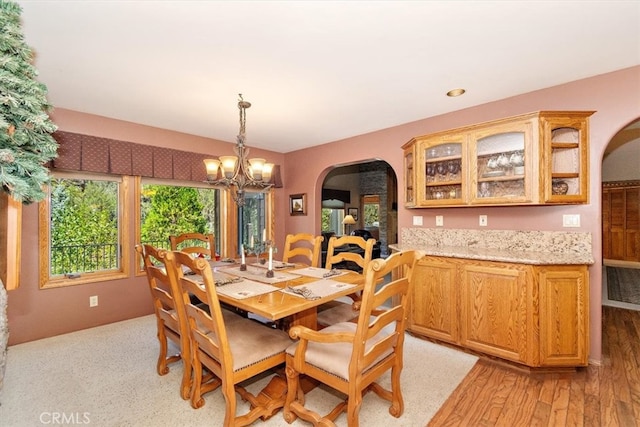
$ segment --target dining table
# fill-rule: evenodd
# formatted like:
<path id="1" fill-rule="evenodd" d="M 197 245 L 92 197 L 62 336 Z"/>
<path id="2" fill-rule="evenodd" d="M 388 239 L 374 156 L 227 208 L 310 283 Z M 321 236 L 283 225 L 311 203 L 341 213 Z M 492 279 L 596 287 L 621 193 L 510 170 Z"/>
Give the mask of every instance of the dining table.
<path id="1" fill-rule="evenodd" d="M 361 292 L 364 286 L 364 276 L 350 270 L 328 269 L 278 261 L 272 261 L 272 278 L 268 271 L 268 264 L 259 262 L 246 263 L 244 268 L 235 260 L 216 261 L 211 259 L 210 264 L 212 268 L 218 298 L 221 302 L 246 312 L 252 313 L 272 322 L 277 322 L 285 319 L 288 326 L 300 325 L 317 330 L 317 308 L 323 304 L 354 293 Z"/>
<path id="2" fill-rule="evenodd" d="M 220 302 L 234 308 L 257 315 L 274 323 L 279 323 L 285 329 L 299 324 L 317 331 L 317 310 L 320 305 L 363 290 L 364 286 L 364 277 L 356 272 L 350 270 L 328 269 L 272 260 L 270 271 L 269 264 L 258 259 L 253 263 L 248 262 L 243 265 L 232 258 L 222 260 L 209 260 L 216 287 L 216 293 Z M 275 370 L 275 374 L 257 395 L 257 402 L 264 407 L 278 401 L 283 401 L 287 391 L 287 382 L 283 367 Z M 305 393 L 317 386 L 317 381 L 304 375 L 300 380 Z M 264 420 L 269 418 L 281 410 L 279 406 Z"/>

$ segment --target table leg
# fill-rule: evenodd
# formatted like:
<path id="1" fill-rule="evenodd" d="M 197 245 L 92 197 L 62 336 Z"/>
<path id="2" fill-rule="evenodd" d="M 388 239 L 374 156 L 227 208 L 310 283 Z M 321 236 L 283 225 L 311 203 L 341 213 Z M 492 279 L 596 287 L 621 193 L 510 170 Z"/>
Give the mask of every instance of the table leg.
<path id="1" fill-rule="evenodd" d="M 317 309 L 314 307 L 297 313 L 291 317 L 291 321 L 290 326 L 295 326 L 299 325 L 307 327 L 314 330 L 318 330 L 317 323 Z"/>

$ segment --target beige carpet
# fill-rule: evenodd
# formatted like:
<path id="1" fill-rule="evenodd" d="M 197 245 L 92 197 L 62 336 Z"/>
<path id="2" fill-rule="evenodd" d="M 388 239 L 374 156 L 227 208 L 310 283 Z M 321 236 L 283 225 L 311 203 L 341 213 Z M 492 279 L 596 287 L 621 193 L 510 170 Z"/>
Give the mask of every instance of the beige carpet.
<path id="1" fill-rule="evenodd" d="M 178 388 L 182 367 L 175 363 L 167 376 L 157 376 L 155 369 L 158 348 L 153 315 L 10 347 L 3 390 L 0 391 L 0 426 L 33 426 L 45 424 L 85 424 L 97 426 L 222 426 L 224 400 L 218 391 L 205 395 L 206 405 L 197 411 L 179 397 Z M 405 342 L 405 364 L 402 376 L 405 411 L 400 420 L 388 415 L 388 404 L 372 393 L 367 394 L 362 407 L 360 420 L 362 426 L 424 426 L 431 418 L 476 362 L 476 357 L 422 340 L 407 335 Z M 308 395 L 309 400 L 325 408 L 337 398 L 322 388 L 318 388 Z M 257 420 L 252 426 L 288 426 L 279 413 L 267 421 Z M 267 376 L 247 387 L 254 392 L 269 380 Z M 342 414 L 337 421 L 337 425 L 346 425 L 346 418 Z M 307 424 L 299 420 L 291 425 L 302 426 Z M 244 403 L 240 402 L 239 411 L 246 411 Z"/>

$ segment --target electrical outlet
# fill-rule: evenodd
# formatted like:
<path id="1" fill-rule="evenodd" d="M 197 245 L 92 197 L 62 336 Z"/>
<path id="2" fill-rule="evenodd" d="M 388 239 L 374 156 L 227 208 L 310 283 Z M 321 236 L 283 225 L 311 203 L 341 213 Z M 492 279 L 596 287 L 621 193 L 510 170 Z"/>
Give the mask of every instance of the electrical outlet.
<path id="1" fill-rule="evenodd" d="M 413 225 L 416 226 L 422 226 L 423 224 L 423 217 L 421 216 L 413 216 Z"/>
<path id="2" fill-rule="evenodd" d="M 98 306 L 98 297 L 97 295 L 95 296 L 90 296 L 89 301 L 89 305 L 90 307 L 94 307 Z"/>
<path id="3" fill-rule="evenodd" d="M 563 227 L 580 227 L 580 214 L 576 214 L 574 215 L 563 215 Z"/>
<path id="4" fill-rule="evenodd" d="M 488 224 L 488 219 L 487 215 L 479 215 L 479 226 L 481 226 L 486 227 Z"/>
<path id="5" fill-rule="evenodd" d="M 441 227 L 444 225 L 443 215 L 437 215 L 435 218 L 435 225 Z"/>

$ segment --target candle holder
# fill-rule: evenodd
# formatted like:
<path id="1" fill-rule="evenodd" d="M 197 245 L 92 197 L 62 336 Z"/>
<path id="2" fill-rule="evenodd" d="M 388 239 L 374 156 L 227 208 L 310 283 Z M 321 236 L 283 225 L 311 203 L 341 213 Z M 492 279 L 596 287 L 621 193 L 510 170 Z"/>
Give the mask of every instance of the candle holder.
<path id="1" fill-rule="evenodd" d="M 252 254 L 256 256 L 256 263 L 264 265 L 267 260 L 260 257 L 263 254 L 269 252 L 270 248 L 272 253 L 277 252 L 277 247 L 276 249 L 274 245 L 274 241 L 270 240 L 263 241 L 254 242 L 253 246 L 246 247 L 248 253 Z M 272 268 L 267 270 L 266 277 L 270 278 L 274 277 L 274 273 Z M 241 271 L 244 271 L 241 266 Z M 246 271 L 246 265 L 245 268 Z"/>

